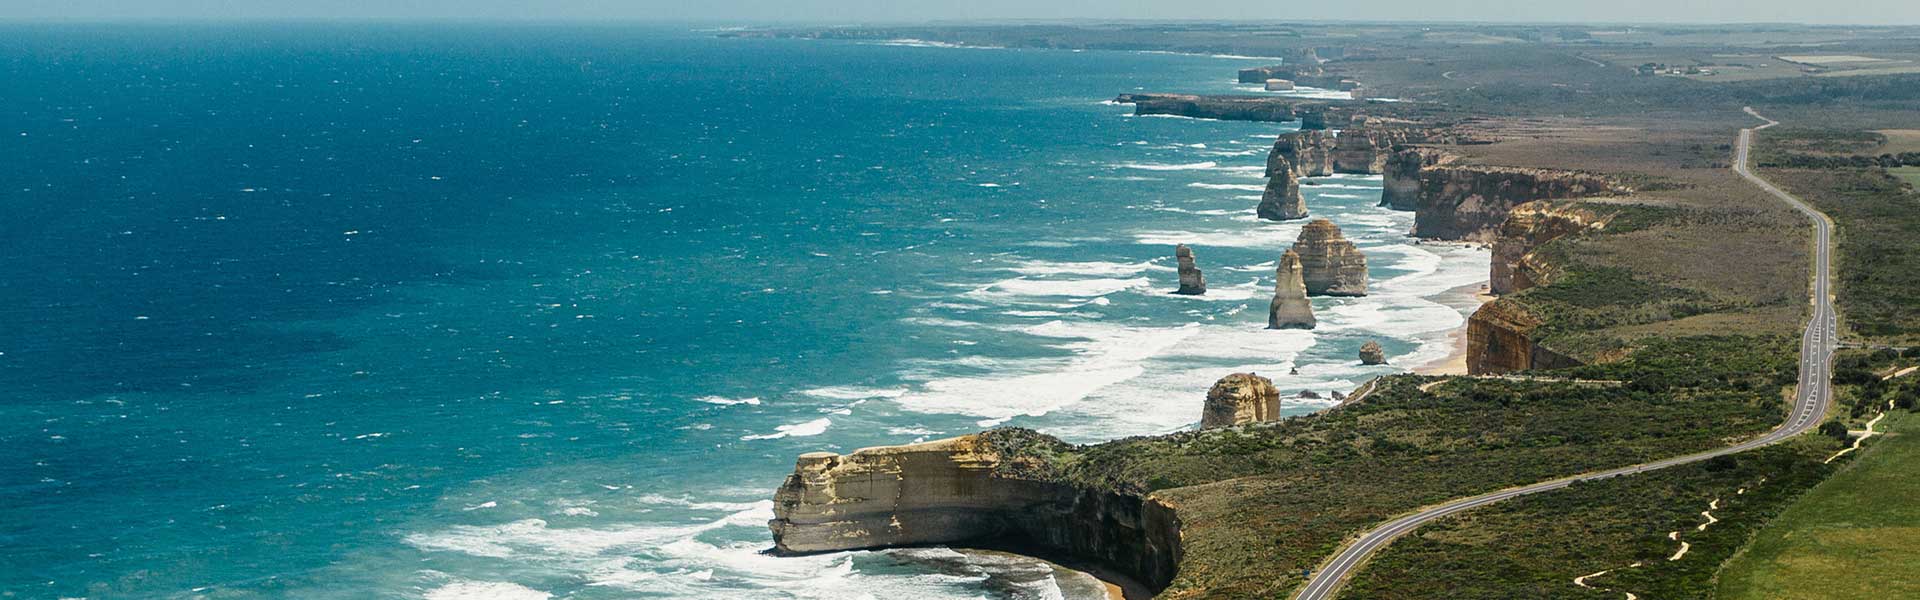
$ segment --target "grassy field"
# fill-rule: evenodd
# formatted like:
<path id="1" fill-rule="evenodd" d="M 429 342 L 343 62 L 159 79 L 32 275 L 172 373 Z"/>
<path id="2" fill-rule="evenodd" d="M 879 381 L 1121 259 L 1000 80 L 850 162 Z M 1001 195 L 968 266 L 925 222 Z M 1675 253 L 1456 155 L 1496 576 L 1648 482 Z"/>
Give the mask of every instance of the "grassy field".
<path id="1" fill-rule="evenodd" d="M 1750 546 L 1727 564 L 1719 579 L 1719 599 L 1739 600 L 1821 599 L 1825 600 L 1907 598 L 1920 597 L 1920 501 L 1920 478 L 1914 470 L 1920 463 L 1920 415 L 1898 412 L 1881 422 L 1890 435 L 1872 439 L 1851 465 L 1814 489 L 1774 521 L 1764 526 Z"/>
<path id="2" fill-rule="evenodd" d="M 1395 600 L 1433 597 L 1433 590 L 1447 590 L 1450 597 L 1483 599 L 1580 598 L 1621 598 L 1624 592 L 1666 600 L 1710 597 L 1719 564 L 1737 551 L 1757 529 L 1838 466 L 1821 464 L 1841 444 L 1828 437 L 1804 436 L 1788 443 L 1735 456 L 1631 477 L 1613 479 L 1520 498 L 1435 522 L 1396 542 L 1357 573 L 1340 597 L 1346 600 Z M 1670 560 L 1682 540 L 1690 546 L 1681 560 Z M 1611 572 L 1586 579 L 1587 589 L 1574 584 L 1574 578 L 1604 571 Z M 1717 521 L 1701 530 L 1708 508 Z M 1677 542 L 1667 536 L 1674 531 L 1682 532 Z"/>
<path id="3" fill-rule="evenodd" d="M 1898 179 L 1881 169 L 1766 169 L 1762 173 L 1773 182 L 1813 203 L 1837 223 L 1839 286 L 1837 304 L 1848 337 L 1868 341 L 1902 344 L 1920 341 L 1920 273 L 1920 252 L 1915 252 L 1914 240 L 1920 239 L 1920 196 Z"/>
<path id="4" fill-rule="evenodd" d="M 1920 190 L 1920 167 L 1897 167 L 1899 168 L 1888 169 L 1889 173 L 1902 181 L 1908 186 L 1910 190 Z"/>

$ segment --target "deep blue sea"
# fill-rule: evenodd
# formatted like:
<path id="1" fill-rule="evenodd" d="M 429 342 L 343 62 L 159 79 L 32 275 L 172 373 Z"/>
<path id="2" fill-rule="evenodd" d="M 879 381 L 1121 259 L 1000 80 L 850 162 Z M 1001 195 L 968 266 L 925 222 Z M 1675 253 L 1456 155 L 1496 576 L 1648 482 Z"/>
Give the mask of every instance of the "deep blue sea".
<path id="1" fill-rule="evenodd" d="M 360 25 L 0 27 L 0 503 L 0 598 L 1050 598 L 1080 594 L 1085 582 L 1021 558 L 930 550 L 768 557 L 771 495 L 801 452 L 903 443 L 1017 424 L 1083 442 L 1190 428 L 1214 379 L 1247 369 L 1274 377 L 1284 392 L 1340 390 L 1447 355 L 1464 307 L 1444 292 L 1485 279 L 1486 251 L 1410 242 L 1411 215 L 1378 208 L 1379 178 L 1337 175 L 1305 189 L 1312 212 L 1338 222 L 1372 261 L 1372 297 L 1315 300 L 1322 326 L 1313 332 L 1263 330 L 1275 259 L 1301 227 L 1255 220 L 1265 151 L 1286 125 L 1134 117 L 1106 100 L 1123 91 L 1236 92 L 1233 71 L 1261 60 L 1148 53 L 946 48 L 923 44 L 724 39 L 678 27 Z M 1214 290 L 1202 298 L 1173 296 L 1172 244 L 1192 244 Z M 1369 338 L 1385 344 L 1392 366 L 1360 367 L 1354 353 Z M 1331 404 L 1305 400 L 1286 409 L 1306 413 Z"/>

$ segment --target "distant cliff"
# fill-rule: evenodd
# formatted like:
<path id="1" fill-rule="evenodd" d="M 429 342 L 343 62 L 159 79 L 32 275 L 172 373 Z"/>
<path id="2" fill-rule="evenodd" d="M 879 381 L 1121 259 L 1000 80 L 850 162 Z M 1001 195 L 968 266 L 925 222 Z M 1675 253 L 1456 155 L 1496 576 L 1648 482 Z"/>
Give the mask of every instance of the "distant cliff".
<path id="1" fill-rule="evenodd" d="M 1569 235 L 1604 227 L 1604 219 L 1590 210 L 1571 206 L 1557 206 L 1547 201 L 1534 201 L 1514 208 L 1500 227 L 1492 242 L 1492 253 L 1489 288 L 1493 294 L 1509 294 L 1547 283 L 1557 267 L 1536 258 L 1532 252 L 1547 243 Z"/>
<path id="2" fill-rule="evenodd" d="M 1535 342 L 1531 335 L 1544 321 L 1528 310 L 1519 302 L 1509 299 L 1500 299 L 1483 305 L 1470 316 L 1468 323 L 1468 370 L 1471 375 L 1498 374 L 1536 369 L 1555 369 L 1581 365 L 1580 361 Z"/>
<path id="3" fill-rule="evenodd" d="M 1323 130 L 1303 130 L 1280 135 L 1269 153 L 1266 171 L 1267 177 L 1273 177 L 1276 170 L 1283 166 L 1290 167 L 1296 177 L 1318 177 L 1333 174 L 1332 151 L 1335 144 L 1335 136 Z"/>
<path id="4" fill-rule="evenodd" d="M 1456 156 L 1439 150 L 1410 146 L 1398 148 L 1389 153 L 1383 164 L 1382 173 L 1383 194 L 1379 206 L 1405 211 L 1418 210 L 1421 186 L 1421 174 L 1424 169 L 1454 160 Z"/>
<path id="5" fill-rule="evenodd" d="M 1180 519 L 1174 507 L 1159 499 L 1088 489 L 1063 482 L 1047 457 L 1072 448 L 1055 438 L 1023 429 L 1003 429 L 918 444 L 866 448 L 847 455 L 819 452 L 801 455 L 793 472 L 775 494 L 774 518 L 770 523 L 777 553 L 796 554 L 932 544 L 969 545 L 1006 549 L 1041 556 L 1062 556 L 1102 564 L 1130 577 L 1157 593 L 1174 578 L 1182 555 Z"/>

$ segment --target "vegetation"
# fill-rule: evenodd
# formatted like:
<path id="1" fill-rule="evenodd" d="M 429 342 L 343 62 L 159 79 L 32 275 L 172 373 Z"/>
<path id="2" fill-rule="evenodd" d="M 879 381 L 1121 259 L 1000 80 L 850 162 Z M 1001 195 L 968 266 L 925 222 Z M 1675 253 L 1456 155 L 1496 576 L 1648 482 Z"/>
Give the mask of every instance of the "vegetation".
<path id="1" fill-rule="evenodd" d="M 1912 500 L 1920 494 L 1920 477 L 1914 476 L 1914 464 L 1920 464 L 1920 416 L 1897 411 L 1880 423 L 1889 435 L 1872 439 L 1843 470 L 1815 488 L 1759 531 L 1752 543 L 1720 572 L 1717 597 L 1728 600 L 1871 599 L 1920 597 L 1920 522 L 1920 504 Z"/>
<path id="2" fill-rule="evenodd" d="M 1434 522 L 1389 546 L 1357 574 L 1340 597 L 1351 600 L 1389 600 L 1433 597 L 1433 590 L 1446 589 L 1452 597 L 1484 599 L 1583 598 L 1620 598 L 1624 592 L 1666 600 L 1712 597 L 1715 571 L 1766 521 L 1787 507 L 1794 498 L 1823 479 L 1834 468 L 1821 462 L 1841 445 L 1828 439 L 1803 437 L 1782 445 L 1635 476 L 1579 483 L 1561 490 L 1523 497 Z M 1701 531 L 1702 513 L 1717 500 L 1713 524 Z M 1687 555 L 1672 562 L 1681 540 L 1689 544 Z M 1607 574 L 1587 578 L 1583 589 L 1572 579 L 1603 571 Z M 1679 541 L 1667 537 L 1680 531 Z"/>
<path id="3" fill-rule="evenodd" d="M 1101 489 L 1157 493 L 1181 509 L 1185 556 L 1180 575 L 1165 597 L 1281 595 L 1303 582 L 1302 570 L 1313 568 L 1346 537 L 1397 514 L 1446 499 L 1715 447 L 1767 430 L 1783 419 L 1781 383 L 1793 380 L 1794 344 L 1786 338 L 1711 337 L 1664 340 L 1645 345 L 1620 364 L 1579 369 L 1579 376 L 1635 373 L 1634 382 L 1616 386 L 1580 382 L 1389 377 L 1368 400 L 1311 416 L 1241 428 L 1192 432 L 1077 447 L 1053 443 L 1026 443 L 1013 452 L 1028 471 Z M 1010 432 L 1005 439 L 1026 439 Z"/>

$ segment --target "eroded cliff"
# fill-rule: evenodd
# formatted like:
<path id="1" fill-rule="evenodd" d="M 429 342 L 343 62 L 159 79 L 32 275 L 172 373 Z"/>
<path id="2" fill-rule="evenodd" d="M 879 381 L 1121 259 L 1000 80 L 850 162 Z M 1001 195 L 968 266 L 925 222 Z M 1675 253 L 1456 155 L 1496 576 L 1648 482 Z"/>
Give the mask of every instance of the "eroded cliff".
<path id="1" fill-rule="evenodd" d="M 774 518 L 770 523 L 778 553 L 793 554 L 935 544 L 992 547 L 1041 556 L 1058 556 L 1095 562 L 1129 576 L 1157 593 L 1172 581 L 1182 555 L 1180 521 L 1174 507 L 1160 499 L 1088 489 L 1063 482 L 1047 457 L 1071 448 L 1053 437 L 1022 429 L 1003 429 L 918 444 L 865 448 L 848 455 L 819 452 L 801 455 L 792 474 L 775 494 Z"/>
<path id="2" fill-rule="evenodd" d="M 1277 169 L 1289 166 L 1296 176 L 1305 177 L 1327 176 L 1333 173 L 1332 158 L 1335 136 L 1323 130 L 1304 130 L 1280 135 L 1269 154 L 1266 173 L 1268 177 L 1273 177 Z"/>
<path id="3" fill-rule="evenodd" d="M 1334 296 L 1363 296 L 1367 295 L 1368 273 L 1366 258 L 1351 241 L 1344 238 L 1339 227 L 1327 219 L 1317 219 L 1304 226 L 1292 249 L 1300 258 L 1303 270 L 1303 280 L 1307 294 Z"/>
<path id="4" fill-rule="evenodd" d="M 1270 380 L 1253 373 L 1235 373 L 1222 378 L 1209 389 L 1203 406 L 1201 422 L 1201 428 L 1224 427 L 1279 419 L 1280 402 L 1279 391 Z"/>
<path id="5" fill-rule="evenodd" d="M 1534 201 L 1515 207 L 1502 224 L 1493 240 L 1489 288 L 1492 293 L 1504 295 L 1517 292 L 1546 283 L 1557 271 L 1556 266 L 1535 256 L 1534 251 L 1547 243 L 1566 236 L 1604 227 L 1605 223 L 1602 217 L 1587 209 L 1541 201 Z"/>
<path id="6" fill-rule="evenodd" d="M 1543 324 L 1543 320 L 1517 301 L 1503 298 L 1484 304 L 1469 317 L 1468 324 L 1468 370 L 1470 375 L 1487 375 L 1539 369 L 1551 369 L 1578 366 L 1581 362 L 1534 341 L 1535 331 Z"/>
<path id="7" fill-rule="evenodd" d="M 1405 211 L 1413 211 L 1418 209 L 1421 189 L 1421 174 L 1424 169 L 1453 161 L 1454 155 L 1439 150 L 1410 146 L 1402 146 L 1389 153 L 1383 164 L 1382 173 L 1383 193 L 1379 206 Z"/>
<path id="8" fill-rule="evenodd" d="M 1269 220 L 1290 220 L 1308 217 L 1308 211 L 1301 193 L 1298 181 L 1293 169 L 1282 158 L 1279 167 L 1269 167 L 1275 169 L 1274 173 L 1270 176 L 1256 211 L 1258 218 Z"/>
<path id="9" fill-rule="evenodd" d="M 1629 193 L 1627 189 L 1602 176 L 1587 173 L 1542 169 L 1472 165 L 1443 164 L 1422 168 L 1413 234 L 1419 237 L 1448 240 L 1489 241 L 1514 207 L 1536 200 L 1574 198 Z"/>

